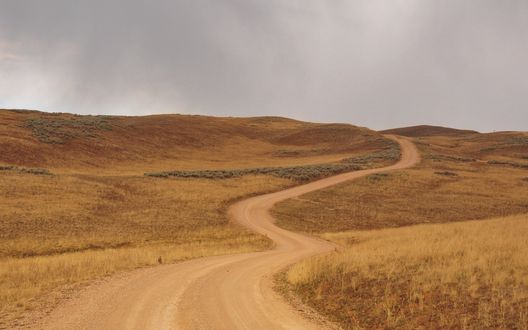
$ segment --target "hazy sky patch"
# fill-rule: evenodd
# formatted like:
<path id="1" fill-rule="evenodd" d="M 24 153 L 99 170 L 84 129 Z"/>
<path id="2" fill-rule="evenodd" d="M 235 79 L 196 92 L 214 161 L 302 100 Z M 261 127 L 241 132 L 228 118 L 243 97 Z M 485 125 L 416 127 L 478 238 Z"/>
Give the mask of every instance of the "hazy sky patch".
<path id="1" fill-rule="evenodd" d="M 483 130 L 528 130 L 528 3 L 524 0 L 362 0 L 234 0 L 142 1 L 138 0 L 88 1 L 51 0 L 5 0 L 0 3 L 0 108 L 25 108 L 76 113 L 143 114 L 172 112 L 238 116 L 277 115 L 315 121 L 348 122 L 376 129 L 425 123 Z"/>

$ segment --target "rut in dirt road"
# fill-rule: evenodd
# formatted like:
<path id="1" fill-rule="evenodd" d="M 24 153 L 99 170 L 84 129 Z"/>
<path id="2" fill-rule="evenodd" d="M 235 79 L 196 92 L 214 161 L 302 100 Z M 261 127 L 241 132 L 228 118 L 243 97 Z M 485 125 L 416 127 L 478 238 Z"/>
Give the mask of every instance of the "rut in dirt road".
<path id="1" fill-rule="evenodd" d="M 335 245 L 322 240 L 285 230 L 275 226 L 269 210 L 278 202 L 343 182 L 376 173 L 407 168 L 419 163 L 419 155 L 413 143 L 406 139 L 393 137 L 401 145 L 402 157 L 395 165 L 382 168 L 365 170 L 342 174 L 278 192 L 250 198 L 232 205 L 229 209 L 230 216 L 236 221 L 254 231 L 266 235 L 275 242 L 275 248 L 269 251 L 245 254 L 203 258 L 175 264 L 134 271 L 122 276 L 117 276 L 105 283 L 87 288 L 79 296 L 56 309 L 39 328 L 54 329 L 286 329 L 319 329 L 331 326 L 315 318 L 307 317 L 291 306 L 273 290 L 272 276 L 288 266 L 305 258 L 333 250 Z"/>

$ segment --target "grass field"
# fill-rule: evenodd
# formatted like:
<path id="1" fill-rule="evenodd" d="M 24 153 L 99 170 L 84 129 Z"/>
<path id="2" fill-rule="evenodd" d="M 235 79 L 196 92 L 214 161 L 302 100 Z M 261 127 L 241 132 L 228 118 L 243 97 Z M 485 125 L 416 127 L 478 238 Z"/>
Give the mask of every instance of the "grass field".
<path id="1" fill-rule="evenodd" d="M 399 151 L 391 141 L 370 130 L 349 125 L 307 123 L 281 118 L 223 118 L 172 115 L 139 117 L 84 116 L 0 110 L 0 327 L 22 327 L 29 312 L 49 310 L 71 290 L 102 277 L 126 270 L 203 256 L 269 249 L 270 241 L 229 222 L 224 210 L 235 199 L 276 190 L 344 171 L 390 164 L 398 158 Z M 293 267 L 286 275 L 291 288 L 310 305 L 349 327 L 461 327 L 474 324 L 480 327 L 521 327 L 526 324 L 526 238 L 526 216 L 507 216 L 528 213 L 527 134 L 509 132 L 486 134 L 455 130 L 434 129 L 434 134 L 425 126 L 404 131 L 414 137 L 424 160 L 418 167 L 409 170 L 379 174 L 280 203 L 273 211 L 282 227 L 313 233 L 343 245 L 339 252 L 323 258 L 313 258 Z M 488 221 L 444 224 L 455 221 L 486 219 L 491 217 L 507 217 Z"/>
<path id="2" fill-rule="evenodd" d="M 468 329 L 526 329 L 528 325 L 528 234 L 528 216 L 522 215 L 496 219 L 446 224 L 422 225 L 401 228 L 366 231 L 354 231 L 322 235 L 327 239 L 337 242 L 343 247 L 341 251 L 329 256 L 313 258 L 295 265 L 287 274 L 288 281 L 303 299 L 330 318 L 338 321 L 348 328 L 399 328 L 428 329 L 433 328 Z"/>
<path id="3" fill-rule="evenodd" d="M 254 251 L 269 248 L 270 243 L 266 238 L 253 234 L 238 226 L 230 224 L 224 213 L 225 208 L 231 200 L 252 194 L 261 193 L 291 185 L 290 181 L 273 177 L 257 176 L 222 180 L 188 179 L 159 180 L 140 176 L 136 177 L 111 178 L 86 176 L 32 176 L 17 174 L 0 174 L 2 220 L 0 225 L 0 309 L 5 319 L 17 316 L 21 311 L 38 307 L 43 302 L 35 299 L 62 286 L 83 282 L 119 271 L 157 264 L 160 256 L 163 262 L 173 262 L 201 256 Z"/>
<path id="4" fill-rule="evenodd" d="M 525 169 L 505 164 L 495 164 L 489 160 L 496 159 L 507 160 L 516 164 L 528 164 L 522 157 L 524 150 L 528 155 L 528 143 L 521 145 L 505 146 L 492 153 L 488 150 L 489 146 L 503 145 L 519 136 L 470 136 L 460 138 L 436 137 L 416 140 L 423 158 L 421 164 L 414 168 L 402 171 L 379 174 L 311 193 L 279 204 L 273 210 L 280 226 L 292 230 L 316 233 L 361 229 L 373 229 L 403 226 L 424 223 L 436 223 L 480 219 L 528 212 L 527 183 L 524 179 L 528 174 Z"/>
<path id="5" fill-rule="evenodd" d="M 232 201 L 247 196 L 281 189 L 299 182 L 333 174 L 333 169 L 379 166 L 393 161 L 395 150 L 392 142 L 373 131 L 348 125 L 321 125 L 280 118 L 219 118 L 192 116 L 99 117 L 14 111 L 0 111 L 0 224 L 0 328 L 24 325 L 26 315 L 33 310 L 47 310 L 62 298 L 61 292 L 117 272 L 158 264 L 160 256 L 163 264 L 202 256 L 263 250 L 271 247 L 268 239 L 229 222 L 224 211 Z M 235 170 L 274 167 L 274 173 L 254 172 L 228 176 L 155 177 L 145 176 L 146 172 L 185 172 L 210 173 L 211 168 L 226 174 Z"/>
<path id="6" fill-rule="evenodd" d="M 348 328 L 526 328 L 528 324 L 528 263 L 527 254 L 528 218 L 527 171 L 523 168 L 528 152 L 527 133 L 495 133 L 491 134 L 459 133 L 452 136 L 415 137 L 422 156 L 422 162 L 416 168 L 372 176 L 301 196 L 278 204 L 273 211 L 281 227 L 320 235 L 341 245 L 339 252 L 301 262 L 286 273 L 291 289 L 310 305 Z"/>

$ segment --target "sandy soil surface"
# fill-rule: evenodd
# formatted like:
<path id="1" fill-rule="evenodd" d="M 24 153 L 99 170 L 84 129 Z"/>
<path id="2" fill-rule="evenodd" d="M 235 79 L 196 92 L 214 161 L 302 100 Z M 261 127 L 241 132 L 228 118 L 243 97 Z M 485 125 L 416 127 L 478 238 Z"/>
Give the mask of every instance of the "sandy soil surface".
<path id="1" fill-rule="evenodd" d="M 269 213 L 270 208 L 277 202 L 346 181 L 375 173 L 411 167 L 419 161 L 419 155 L 414 145 L 407 139 L 395 138 L 402 146 L 402 157 L 399 162 L 391 166 L 342 174 L 278 192 L 247 199 L 230 206 L 229 213 L 233 220 L 257 232 L 264 234 L 275 242 L 275 249 L 256 253 L 203 258 L 180 263 L 138 270 L 112 278 L 86 288 L 75 297 L 64 302 L 34 328 L 55 329 L 317 329 L 332 327 L 330 323 L 326 323 L 317 317 L 313 317 L 286 302 L 284 298 L 273 290 L 273 276 L 286 267 L 304 258 L 331 251 L 336 247 L 328 242 L 282 229 L 274 225 L 274 220 Z"/>

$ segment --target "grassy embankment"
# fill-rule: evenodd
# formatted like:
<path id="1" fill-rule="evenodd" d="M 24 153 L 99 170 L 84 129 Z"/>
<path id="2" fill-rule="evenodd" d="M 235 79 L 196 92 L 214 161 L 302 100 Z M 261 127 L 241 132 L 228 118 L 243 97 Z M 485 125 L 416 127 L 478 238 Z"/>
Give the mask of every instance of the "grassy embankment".
<path id="1" fill-rule="evenodd" d="M 279 118 L 217 118 L 192 116 L 100 117 L 13 111 L 0 111 L 0 267 L 0 327 L 22 325 L 27 311 L 52 308 L 61 291 L 116 272 L 157 264 L 160 256 L 165 263 L 203 256 L 269 249 L 270 241 L 229 222 L 225 215 L 225 209 L 232 200 L 283 188 L 307 180 L 332 174 L 332 170 L 348 170 L 356 167 L 351 161 L 341 162 L 343 158 L 374 154 L 380 157 L 359 166 L 375 166 L 390 162 L 386 148 L 395 147 L 375 132 L 348 125 L 320 125 Z M 160 171 L 171 173 L 186 173 L 184 177 L 172 174 L 162 178 L 147 176 L 143 173 Z M 271 172 L 239 173 L 247 169 L 274 168 Z"/>
<path id="2" fill-rule="evenodd" d="M 528 217 L 522 214 L 528 213 L 528 174 L 524 168 L 528 151 L 528 135 L 522 133 L 464 134 L 447 137 L 435 136 L 418 138 L 417 143 L 423 156 L 422 164 L 413 169 L 376 175 L 313 193 L 279 204 L 274 211 L 280 225 L 286 228 L 318 234 L 341 245 L 340 252 L 307 260 L 292 267 L 286 275 L 290 288 L 306 302 L 324 314 L 350 328 L 426 328 L 437 327 L 460 328 L 527 328 L 528 321 Z M 446 223 L 464 220 L 482 220 L 456 223 Z M 499 217 L 492 220 L 481 219 Z"/>
<path id="3" fill-rule="evenodd" d="M 356 231 L 322 235 L 327 239 L 334 241 L 343 246 L 343 251 L 330 256 L 311 259 L 294 266 L 287 274 L 288 281 L 303 298 L 326 315 L 340 322 L 347 328 L 460 328 L 483 329 L 487 328 L 524 329 L 528 327 L 528 225 L 528 216 L 521 215 L 488 220 L 416 226 L 368 231 Z"/>

